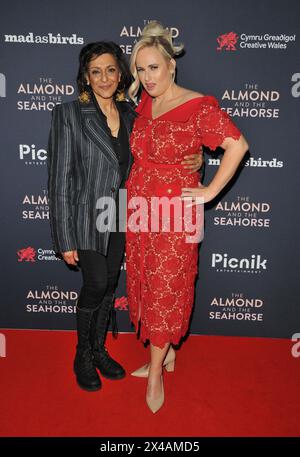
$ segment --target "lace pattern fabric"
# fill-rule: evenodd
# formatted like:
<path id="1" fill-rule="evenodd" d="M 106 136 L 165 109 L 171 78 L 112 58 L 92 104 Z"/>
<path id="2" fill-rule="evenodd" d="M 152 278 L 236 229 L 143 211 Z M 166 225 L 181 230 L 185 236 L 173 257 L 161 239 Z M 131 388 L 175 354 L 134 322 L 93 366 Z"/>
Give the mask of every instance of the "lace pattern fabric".
<path id="1" fill-rule="evenodd" d="M 184 225 L 179 232 L 174 230 L 176 214 L 170 212 L 171 231 L 165 233 L 162 223 L 158 232 L 150 232 L 151 211 L 157 211 L 151 207 L 151 197 L 180 198 L 182 187 L 198 187 L 199 173 L 189 174 L 180 164 L 185 155 L 199 152 L 203 143 L 212 149 L 220 145 L 226 137 L 239 138 L 240 133 L 227 114 L 221 110 L 216 99 L 210 95 L 192 100 L 153 120 L 151 114 L 151 98 L 144 94 L 141 102 L 137 109 L 139 115 L 135 122 L 131 138 L 131 149 L 135 160 L 126 185 L 128 192 L 128 201 L 134 197 L 143 196 L 148 204 L 148 218 L 146 230 L 134 231 L 130 224 L 130 217 L 134 213 L 134 209 L 128 209 L 128 225 L 126 245 L 127 279 L 127 288 L 130 318 L 136 329 L 141 325 L 140 337 L 144 341 L 149 340 L 154 345 L 162 348 L 168 342 L 178 344 L 180 340 L 187 332 L 194 301 L 194 285 L 197 274 L 198 254 L 198 243 L 187 243 L 187 237 L 190 233 Z M 192 207 L 192 223 L 196 222 L 196 208 Z M 203 225 L 203 214 L 198 220 L 198 224 Z M 204 227 L 197 227 L 198 231 L 202 231 Z"/>

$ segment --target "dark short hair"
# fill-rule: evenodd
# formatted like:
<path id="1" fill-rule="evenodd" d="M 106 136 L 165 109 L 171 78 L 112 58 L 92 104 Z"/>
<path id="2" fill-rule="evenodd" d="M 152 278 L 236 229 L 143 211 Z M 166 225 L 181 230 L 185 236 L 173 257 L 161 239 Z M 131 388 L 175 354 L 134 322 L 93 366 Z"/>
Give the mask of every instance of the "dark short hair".
<path id="1" fill-rule="evenodd" d="M 77 78 L 77 83 L 79 94 L 84 91 L 90 90 L 90 86 L 87 85 L 86 77 L 85 76 L 87 72 L 90 61 L 99 56 L 103 54 L 111 54 L 115 59 L 121 73 L 121 79 L 117 89 L 125 90 L 129 87 L 132 81 L 132 76 L 130 72 L 128 64 L 122 50 L 116 43 L 112 42 L 100 41 L 102 42 L 87 43 L 81 50 L 79 56 L 79 68 Z"/>

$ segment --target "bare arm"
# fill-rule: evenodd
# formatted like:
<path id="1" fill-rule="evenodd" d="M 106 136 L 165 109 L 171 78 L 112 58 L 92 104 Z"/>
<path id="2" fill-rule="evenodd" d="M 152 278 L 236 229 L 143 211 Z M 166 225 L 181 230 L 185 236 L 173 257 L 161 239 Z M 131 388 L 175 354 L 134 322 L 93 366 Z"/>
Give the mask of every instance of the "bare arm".
<path id="1" fill-rule="evenodd" d="M 234 175 L 241 161 L 248 149 L 248 143 L 242 134 L 238 140 L 227 137 L 220 146 L 224 149 L 224 154 L 217 172 L 208 186 L 203 186 L 196 188 L 182 188 L 182 197 L 201 197 L 204 199 L 204 203 L 210 201 L 215 198 L 231 179 Z"/>

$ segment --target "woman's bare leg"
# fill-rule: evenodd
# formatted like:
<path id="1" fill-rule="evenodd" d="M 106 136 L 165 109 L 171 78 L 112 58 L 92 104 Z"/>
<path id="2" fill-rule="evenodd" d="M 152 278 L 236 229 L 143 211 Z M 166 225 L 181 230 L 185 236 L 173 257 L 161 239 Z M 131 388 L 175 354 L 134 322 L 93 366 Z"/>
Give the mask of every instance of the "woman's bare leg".
<path id="1" fill-rule="evenodd" d="M 147 397 L 151 399 L 155 399 L 161 395 L 162 388 L 161 381 L 162 370 L 163 362 L 168 351 L 170 343 L 166 343 L 163 349 L 160 348 L 150 343 L 150 351 L 151 359 L 150 363 L 148 380 L 147 393 Z"/>

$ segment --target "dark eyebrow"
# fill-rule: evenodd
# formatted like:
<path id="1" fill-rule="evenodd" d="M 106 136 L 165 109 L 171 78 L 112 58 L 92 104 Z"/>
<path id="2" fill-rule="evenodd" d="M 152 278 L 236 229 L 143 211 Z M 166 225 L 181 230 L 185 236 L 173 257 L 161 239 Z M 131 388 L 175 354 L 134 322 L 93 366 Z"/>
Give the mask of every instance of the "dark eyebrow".
<path id="1" fill-rule="evenodd" d="M 103 68 L 108 68 L 112 67 L 115 68 L 118 66 L 115 64 L 110 64 L 105 67 Z M 100 69 L 101 71 L 101 67 L 97 66 L 91 66 L 90 69 Z"/>

